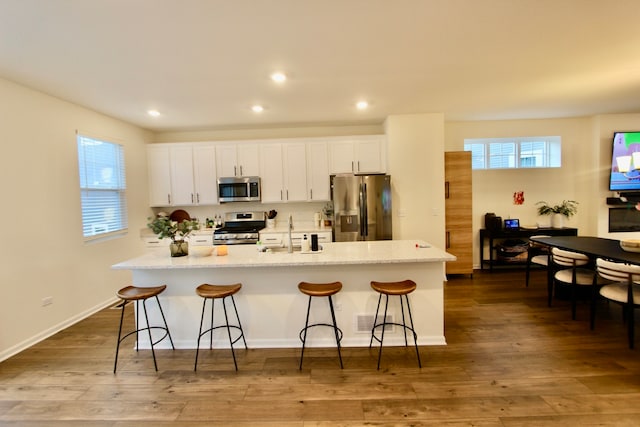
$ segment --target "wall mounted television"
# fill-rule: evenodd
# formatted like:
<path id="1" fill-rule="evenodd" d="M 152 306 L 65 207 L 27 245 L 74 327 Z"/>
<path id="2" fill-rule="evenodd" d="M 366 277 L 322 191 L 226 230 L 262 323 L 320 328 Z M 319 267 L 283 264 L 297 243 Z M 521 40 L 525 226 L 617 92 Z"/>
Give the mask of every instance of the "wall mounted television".
<path id="1" fill-rule="evenodd" d="M 615 132 L 613 138 L 612 159 L 609 189 L 612 191 L 640 191 L 640 130 L 633 132 Z"/>

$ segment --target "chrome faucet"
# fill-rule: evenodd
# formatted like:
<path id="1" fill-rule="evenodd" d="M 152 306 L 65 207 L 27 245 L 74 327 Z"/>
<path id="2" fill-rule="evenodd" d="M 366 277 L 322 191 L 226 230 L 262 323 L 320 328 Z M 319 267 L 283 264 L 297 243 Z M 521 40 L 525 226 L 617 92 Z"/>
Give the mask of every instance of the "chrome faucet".
<path id="1" fill-rule="evenodd" d="M 293 224 L 292 219 L 292 215 L 289 216 L 288 235 L 288 253 L 293 253 L 292 234 Z"/>

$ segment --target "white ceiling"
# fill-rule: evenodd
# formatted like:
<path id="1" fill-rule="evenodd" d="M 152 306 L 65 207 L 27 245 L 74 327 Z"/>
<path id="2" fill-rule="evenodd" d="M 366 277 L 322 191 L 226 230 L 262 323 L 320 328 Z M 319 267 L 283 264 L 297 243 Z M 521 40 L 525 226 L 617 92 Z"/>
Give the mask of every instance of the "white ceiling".
<path id="1" fill-rule="evenodd" d="M 228 129 L 252 127 L 380 123 L 390 114 L 443 112 L 446 120 L 472 120 L 563 117 L 640 111 L 640 0 L 0 0 L 0 76 L 152 130 Z M 277 85 L 268 78 L 273 71 L 283 71 L 290 77 L 285 85 Z M 356 110 L 353 104 L 363 98 L 372 104 L 366 112 Z M 258 116 L 249 109 L 256 102 L 267 108 Z M 147 109 L 158 109 L 163 115 L 155 119 L 146 116 Z"/>

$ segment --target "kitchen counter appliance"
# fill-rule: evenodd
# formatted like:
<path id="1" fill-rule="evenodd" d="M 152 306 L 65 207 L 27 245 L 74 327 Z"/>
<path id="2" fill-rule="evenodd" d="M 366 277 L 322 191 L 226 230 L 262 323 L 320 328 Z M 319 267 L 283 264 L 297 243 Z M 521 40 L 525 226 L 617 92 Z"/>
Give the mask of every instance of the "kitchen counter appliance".
<path id="1" fill-rule="evenodd" d="M 261 181 L 259 177 L 253 176 L 247 176 L 245 177 L 222 177 L 217 180 L 218 190 L 218 199 L 220 203 L 235 202 L 261 201 Z"/>
<path id="2" fill-rule="evenodd" d="M 225 244 L 229 245 L 244 244 L 255 244 L 259 239 L 259 231 L 266 227 L 266 219 L 265 212 L 231 212 L 225 214 L 225 222 L 223 227 L 214 231 L 213 241 L 214 245 L 218 245 Z"/>

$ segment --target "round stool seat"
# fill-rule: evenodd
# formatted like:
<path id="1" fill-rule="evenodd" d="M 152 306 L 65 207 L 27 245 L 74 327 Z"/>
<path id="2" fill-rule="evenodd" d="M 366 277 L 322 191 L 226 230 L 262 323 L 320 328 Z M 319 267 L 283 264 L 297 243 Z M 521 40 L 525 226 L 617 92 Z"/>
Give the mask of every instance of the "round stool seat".
<path id="1" fill-rule="evenodd" d="M 416 289 L 416 283 L 411 280 L 406 280 L 398 282 L 382 282 L 372 281 L 371 286 L 374 290 L 380 293 L 387 295 L 406 295 L 412 292 Z"/>
<path id="2" fill-rule="evenodd" d="M 149 287 L 144 287 L 128 286 L 121 289 L 117 292 L 117 296 L 123 300 L 127 301 L 142 300 L 150 298 L 156 296 L 160 294 L 166 289 L 166 285 L 159 285 L 161 286 Z"/>
<path id="3" fill-rule="evenodd" d="M 203 298 L 224 298 L 235 294 L 241 289 L 242 285 L 239 283 L 235 284 L 229 285 L 220 285 L 202 284 L 196 288 L 197 295 Z"/>
<path id="4" fill-rule="evenodd" d="M 298 286 L 299 290 L 303 293 L 310 296 L 317 297 L 331 296 L 339 292 L 342 288 L 342 282 L 322 283 L 316 283 L 300 282 Z"/>

